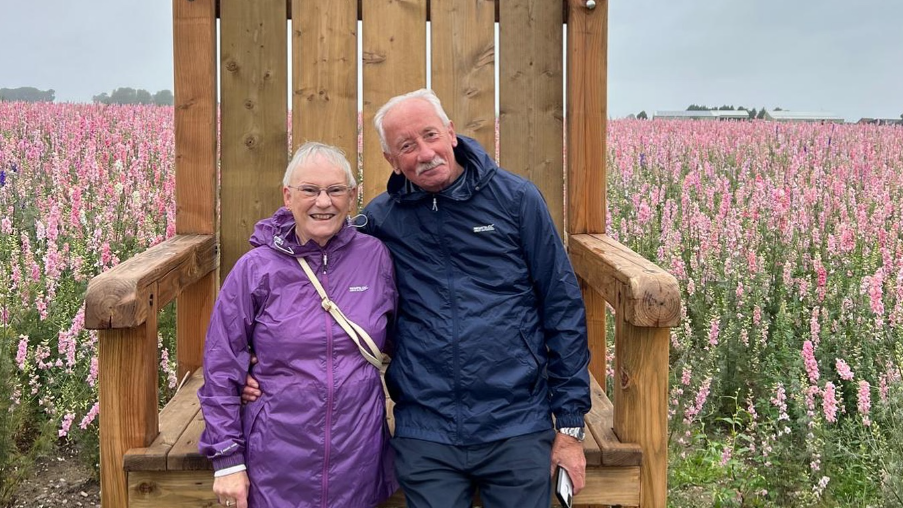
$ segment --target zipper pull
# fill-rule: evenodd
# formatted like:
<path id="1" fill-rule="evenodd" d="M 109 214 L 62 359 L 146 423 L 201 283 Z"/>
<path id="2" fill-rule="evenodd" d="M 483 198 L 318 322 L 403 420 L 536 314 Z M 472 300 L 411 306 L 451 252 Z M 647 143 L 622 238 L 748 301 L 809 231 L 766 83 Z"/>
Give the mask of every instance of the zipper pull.
<path id="1" fill-rule="evenodd" d="M 437 203 L 437 199 L 435 195 L 434 194 L 433 200 L 432 211 L 436 211 L 438 210 Z"/>
<path id="2" fill-rule="evenodd" d="M 326 252 L 324 252 L 323 255 L 323 272 L 324 274 L 328 271 L 327 270 L 328 257 Z"/>

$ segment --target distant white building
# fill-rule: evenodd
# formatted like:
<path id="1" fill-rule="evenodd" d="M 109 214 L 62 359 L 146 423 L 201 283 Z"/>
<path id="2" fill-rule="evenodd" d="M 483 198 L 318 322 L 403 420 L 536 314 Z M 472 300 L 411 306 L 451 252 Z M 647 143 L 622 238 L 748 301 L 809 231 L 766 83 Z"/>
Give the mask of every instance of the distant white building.
<path id="1" fill-rule="evenodd" d="M 701 120 L 750 120 L 749 115 L 747 111 L 743 110 L 699 110 L 695 111 L 656 111 L 653 116 L 654 120 L 662 119 L 663 120 L 690 119 Z"/>
<path id="2" fill-rule="evenodd" d="M 833 113 L 827 112 L 810 112 L 788 111 L 783 110 L 777 111 L 771 111 L 765 110 L 764 120 L 783 122 L 799 122 L 822 123 L 844 123 L 844 119 Z"/>

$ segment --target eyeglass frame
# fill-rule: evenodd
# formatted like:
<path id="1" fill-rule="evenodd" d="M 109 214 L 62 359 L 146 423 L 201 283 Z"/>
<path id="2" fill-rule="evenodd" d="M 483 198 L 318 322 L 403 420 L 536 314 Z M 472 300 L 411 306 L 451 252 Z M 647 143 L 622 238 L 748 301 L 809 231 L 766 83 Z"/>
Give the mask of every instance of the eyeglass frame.
<path id="1" fill-rule="evenodd" d="M 325 192 L 327 196 L 330 200 L 337 198 L 348 196 L 355 187 L 339 184 L 331 185 L 327 187 L 321 187 L 307 184 L 299 186 L 285 185 L 286 188 L 296 190 L 301 193 L 301 197 L 305 199 L 317 199 L 321 193 Z M 337 190 L 336 194 L 331 194 L 330 190 Z M 316 189 L 316 194 L 308 194 L 315 189 Z"/>

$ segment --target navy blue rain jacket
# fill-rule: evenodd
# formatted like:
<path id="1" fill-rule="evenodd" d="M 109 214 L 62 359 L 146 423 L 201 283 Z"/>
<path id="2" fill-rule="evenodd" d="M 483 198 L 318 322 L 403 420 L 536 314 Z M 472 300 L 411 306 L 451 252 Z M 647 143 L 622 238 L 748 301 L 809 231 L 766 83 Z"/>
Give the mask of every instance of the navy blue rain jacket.
<path id="1" fill-rule="evenodd" d="M 585 311 L 576 277 L 540 192 L 531 182 L 499 168 L 476 141 L 459 135 L 454 157 L 466 170 L 457 181 L 436 195 L 415 187 L 403 175 L 393 174 L 388 181 L 388 192 L 377 197 L 363 210 L 367 218 L 366 231 L 383 241 L 393 256 L 399 297 L 395 354 L 386 375 L 388 390 L 395 403 L 395 435 L 454 445 L 480 444 L 552 428 L 552 412 L 559 427 L 583 426 L 583 417 L 590 407 Z"/>

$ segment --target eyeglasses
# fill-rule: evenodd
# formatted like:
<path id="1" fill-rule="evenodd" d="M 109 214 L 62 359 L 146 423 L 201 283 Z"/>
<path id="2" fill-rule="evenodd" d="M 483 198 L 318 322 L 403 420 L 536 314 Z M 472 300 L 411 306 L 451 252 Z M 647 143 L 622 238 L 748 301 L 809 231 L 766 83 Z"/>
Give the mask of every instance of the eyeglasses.
<path id="1" fill-rule="evenodd" d="M 327 196 L 331 199 L 339 198 L 347 196 L 351 188 L 345 185 L 334 185 L 324 188 L 311 185 L 306 185 L 296 186 L 286 185 L 286 187 L 299 191 L 302 198 L 307 199 L 314 199 L 318 197 L 321 192 L 326 192 Z"/>

